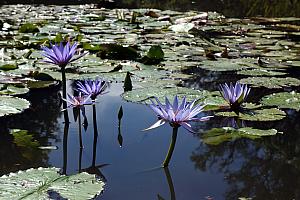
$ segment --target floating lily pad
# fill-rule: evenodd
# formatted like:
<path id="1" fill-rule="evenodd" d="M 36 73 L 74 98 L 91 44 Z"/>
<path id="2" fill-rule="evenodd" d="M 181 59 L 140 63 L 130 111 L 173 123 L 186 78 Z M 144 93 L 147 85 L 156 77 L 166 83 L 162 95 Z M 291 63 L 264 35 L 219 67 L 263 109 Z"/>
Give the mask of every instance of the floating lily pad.
<path id="1" fill-rule="evenodd" d="M 13 85 L 0 84 L 0 95 L 15 95 L 26 94 L 29 90 L 28 88 L 24 87 L 13 86 Z"/>
<path id="2" fill-rule="evenodd" d="M 1 66 L 0 65 L 0 70 L 1 70 L 5 71 L 18 69 L 18 66 L 15 64 L 5 64 Z"/>
<path id="3" fill-rule="evenodd" d="M 247 111 L 243 113 L 239 113 L 239 116 L 236 113 L 232 112 L 220 112 L 214 114 L 217 116 L 236 117 L 238 116 L 240 118 L 238 119 L 249 121 L 274 121 L 283 119 L 286 115 L 286 113 L 285 112 L 275 108 L 269 108 L 271 109 L 252 110 Z"/>
<path id="4" fill-rule="evenodd" d="M 212 71 L 237 71 L 243 69 L 254 67 L 254 64 L 247 62 L 246 58 L 244 62 L 241 60 L 243 59 L 237 60 L 221 58 L 215 61 L 207 60 L 206 60 L 202 62 L 201 63 L 198 67 L 200 67 L 200 68 Z"/>
<path id="5" fill-rule="evenodd" d="M 0 117 L 7 115 L 13 114 L 20 113 L 24 110 L 28 108 L 29 108 L 30 104 L 27 100 L 20 98 L 9 96 L 0 96 Z"/>
<path id="6" fill-rule="evenodd" d="M 264 69 L 252 69 L 250 70 L 242 70 L 237 72 L 237 74 L 251 76 L 279 76 L 287 74 L 284 72 L 272 71 Z"/>
<path id="7" fill-rule="evenodd" d="M 200 91 L 187 88 L 180 87 L 164 88 L 149 87 L 147 88 L 137 89 L 123 93 L 122 96 L 125 100 L 135 102 L 145 102 L 151 98 L 157 97 L 158 98 L 162 101 L 164 101 L 165 96 L 171 99 L 173 99 L 175 95 L 179 95 L 177 96 L 180 97 L 186 96 L 188 100 L 192 100 L 196 99 L 203 100 L 208 97 L 213 95 L 214 94 L 210 92 L 205 90 Z"/>
<path id="8" fill-rule="evenodd" d="M 55 168 L 40 168 L 36 169 L 30 169 L 25 171 L 21 171 L 0 177 L 0 198 L 4 200 L 17 199 L 35 199 L 39 200 L 44 199 L 55 199 L 59 196 L 66 199 L 81 199 L 79 200 L 91 199 L 100 194 L 103 189 L 104 183 L 98 179 L 93 175 L 83 172 L 78 174 L 67 176 L 59 174 L 59 169 Z"/>
<path id="9" fill-rule="evenodd" d="M 27 24 L 24 24 L 20 27 L 19 32 L 22 33 L 35 33 L 39 32 L 39 31 L 38 27 L 34 24 L 30 23 L 25 23 Z"/>
<path id="10" fill-rule="evenodd" d="M 263 97 L 260 102 L 264 105 L 269 106 L 276 106 L 280 108 L 294 109 L 298 111 L 300 110 L 300 93 L 297 93 L 293 91 L 294 92 L 288 92 L 276 93 Z"/>
<path id="11" fill-rule="evenodd" d="M 262 130 L 260 129 L 255 129 L 251 127 L 247 127 L 243 128 L 235 129 L 231 127 L 225 127 L 221 128 L 214 128 L 205 133 L 202 137 L 202 139 L 205 144 L 212 145 L 218 145 L 224 142 L 230 141 L 242 138 L 255 139 L 257 139 L 266 136 L 270 136 L 275 135 L 279 132 L 275 129 Z"/>
<path id="12" fill-rule="evenodd" d="M 283 78 L 269 77 L 249 77 L 240 80 L 240 83 L 253 85 L 251 86 L 256 87 L 264 87 L 273 89 L 274 88 L 280 88 L 294 86 L 299 86 L 300 84 L 300 80 L 295 78 L 287 77 Z"/>
<path id="13" fill-rule="evenodd" d="M 27 83 L 27 87 L 30 89 L 35 89 L 48 88 L 53 86 L 58 85 L 58 81 L 28 81 Z"/>

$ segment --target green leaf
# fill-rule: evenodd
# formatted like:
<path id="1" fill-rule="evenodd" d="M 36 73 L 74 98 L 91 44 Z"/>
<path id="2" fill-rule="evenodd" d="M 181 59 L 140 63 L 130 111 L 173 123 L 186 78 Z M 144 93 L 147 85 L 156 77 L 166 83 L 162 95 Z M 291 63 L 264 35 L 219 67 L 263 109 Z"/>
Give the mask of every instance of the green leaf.
<path id="1" fill-rule="evenodd" d="M 147 57 L 151 59 L 158 60 L 162 60 L 164 57 L 164 53 L 160 45 L 153 45 L 155 46 L 151 46 L 151 47 L 147 53 Z"/>
<path id="2" fill-rule="evenodd" d="M 19 32 L 22 33 L 35 33 L 39 32 L 39 30 L 37 26 L 31 23 L 28 23 L 24 24 L 20 27 Z"/>
<path id="3" fill-rule="evenodd" d="M 0 95 L 16 95 L 25 94 L 30 91 L 29 90 L 29 89 L 23 86 L 24 87 L 19 87 L 18 85 L 16 86 L 12 85 L 8 85 L 4 84 L 5 85 L 0 84 Z"/>
<path id="4" fill-rule="evenodd" d="M 290 92 L 274 93 L 263 97 L 260 102 L 264 105 L 269 106 L 276 106 L 280 108 L 294 109 L 298 111 L 300 110 L 300 93 L 297 93 L 293 91 L 294 92 Z"/>
<path id="5" fill-rule="evenodd" d="M 287 77 L 283 78 L 271 77 L 249 77 L 240 80 L 240 83 L 247 84 L 249 84 L 255 87 L 259 87 L 274 88 L 280 88 L 294 86 L 299 86 L 300 84 L 300 80 L 295 78 Z"/>
<path id="6" fill-rule="evenodd" d="M 242 138 L 255 139 L 262 138 L 260 137 L 266 136 L 270 136 L 275 135 L 279 132 L 275 129 L 263 130 L 259 129 L 255 129 L 251 127 L 247 127 L 238 129 L 235 129 L 231 127 L 224 127 L 222 128 L 214 128 L 206 132 L 202 137 L 203 142 L 206 144 L 213 145 L 217 145 L 227 141 L 230 141 Z"/>
<path id="7" fill-rule="evenodd" d="M 214 114 L 217 116 L 236 117 L 237 117 L 238 115 L 239 119 L 249 121 L 274 121 L 283 119 L 286 115 L 286 113 L 285 112 L 275 108 L 269 108 L 271 109 L 252 110 L 250 110 L 246 112 L 237 114 L 233 112 L 219 112 Z"/>
<path id="8" fill-rule="evenodd" d="M 18 66 L 15 64 L 5 64 L 1 66 L 0 65 L 0 70 L 1 70 L 5 71 L 18 69 Z"/>
<path id="9" fill-rule="evenodd" d="M 67 176 L 58 174 L 59 169 L 55 168 L 39 168 L 37 169 L 30 169 L 25 171 L 21 171 L 0 177 L 0 199 L 6 200 L 15 199 L 22 199 L 26 200 L 37 199 L 35 200 L 52 199 L 56 197 L 51 198 L 51 194 L 56 194 L 63 198 L 75 200 L 77 199 L 80 200 L 91 199 L 100 194 L 103 189 L 104 183 L 96 178 L 95 176 L 84 172 L 78 174 Z"/>
<path id="10" fill-rule="evenodd" d="M 24 110 L 28 108 L 29 108 L 30 103 L 27 100 L 20 98 L 9 96 L 0 96 L 0 117 L 11 114 L 21 113 Z"/>
<path id="11" fill-rule="evenodd" d="M 160 99 L 158 100 L 164 101 L 165 96 L 171 99 L 173 99 L 176 94 L 180 99 L 181 97 L 186 96 L 188 101 L 196 99 L 199 99 L 198 103 L 200 103 L 200 101 L 204 101 L 205 98 L 210 97 L 215 93 L 204 90 L 200 91 L 187 88 L 180 87 L 164 88 L 150 87 L 146 87 L 148 88 L 137 89 L 123 93 L 122 96 L 125 100 L 135 102 L 141 103 L 146 102 L 151 98 L 156 97 Z"/>

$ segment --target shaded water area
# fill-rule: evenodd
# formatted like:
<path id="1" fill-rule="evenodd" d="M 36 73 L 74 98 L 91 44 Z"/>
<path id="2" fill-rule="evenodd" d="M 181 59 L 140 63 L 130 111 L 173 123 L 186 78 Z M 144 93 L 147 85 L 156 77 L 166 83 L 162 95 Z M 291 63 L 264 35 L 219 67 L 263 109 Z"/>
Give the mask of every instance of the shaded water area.
<path id="1" fill-rule="evenodd" d="M 112 8 L 128 8 L 132 9 L 140 8 L 170 10 L 187 11 L 191 10 L 202 11 L 216 11 L 221 13 L 228 17 L 255 17 L 259 16 L 272 17 L 300 17 L 300 2 L 296 0 L 192 0 L 167 0 L 163 1 L 157 0 L 138 0 L 134 1 L 130 0 L 117 0 L 113 1 L 97 0 L 21 0 L 3 0 L 1 4 L 51 4 L 49 5 L 57 4 L 69 5 L 76 4 L 84 4 L 91 3 L 95 4 L 99 7 Z"/>
<path id="2" fill-rule="evenodd" d="M 120 7 L 132 8 L 136 6 L 167 8 L 175 11 L 141 9 L 131 10 L 103 9 L 95 5 L 73 6 L 1 6 L 0 65 L 0 102 L 6 104 L 1 98 L 10 94 L 17 101 L 31 102 L 27 107 L 0 107 L 0 175 L 36 167 L 58 167 L 62 174 L 70 175 L 85 172 L 95 175 L 105 183 L 104 190 L 96 199 L 114 199 L 147 200 L 157 199 L 198 200 L 251 198 L 256 199 L 300 199 L 300 115 L 299 24 L 300 18 L 227 18 L 221 14 L 238 17 L 244 14 L 230 10 L 223 13 L 180 12 L 182 6 L 189 10 L 198 3 L 170 1 L 161 7 L 158 2 L 137 1 L 137 6 L 130 2 L 118 2 Z M 69 38 L 77 41 L 82 51 L 89 51 L 87 56 L 67 67 L 68 93 L 74 93 L 74 81 L 89 78 L 102 77 L 109 82 L 108 93 L 99 98 L 94 108 L 97 112 L 95 125 L 92 105 L 86 106 L 87 123 L 82 128 L 83 149 L 80 149 L 78 123 L 73 117 L 73 110 L 69 108 L 70 126 L 64 124 L 61 101 L 60 69 L 42 62 L 40 46 L 62 41 Z M 192 99 L 198 98 L 208 106 L 199 116 L 215 115 L 210 121 L 194 123 L 197 133 L 193 134 L 180 127 L 174 153 L 169 168 L 160 168 L 168 149 L 173 128 L 167 125 L 146 132 L 142 130 L 154 123 L 157 119 L 152 110 L 146 105 L 154 95 L 162 99 L 165 95 L 172 97 L 176 94 Z M 226 103 L 218 92 L 219 84 L 238 81 L 249 84 L 251 91 L 245 105 L 247 112 L 237 116 L 233 113 L 222 109 Z M 163 59 L 151 60 L 150 48 L 158 44 L 163 51 Z M 288 3 L 278 13 L 286 12 L 291 6 L 296 8 L 288 15 L 297 17 L 297 1 L 282 1 Z M 128 73 L 131 77 L 134 89 L 124 93 L 124 80 Z M 118 115 L 121 105 L 123 110 L 123 118 L 118 121 Z M 187 24 L 193 23 L 191 28 L 179 22 L 188 19 Z M 281 94 L 282 98 L 274 100 L 272 94 Z M 270 16 L 287 16 L 273 12 Z M 211 5 L 203 10 L 214 10 Z M 230 5 L 225 1 L 219 1 L 223 5 Z M 195 20 L 189 16 L 199 16 Z"/>

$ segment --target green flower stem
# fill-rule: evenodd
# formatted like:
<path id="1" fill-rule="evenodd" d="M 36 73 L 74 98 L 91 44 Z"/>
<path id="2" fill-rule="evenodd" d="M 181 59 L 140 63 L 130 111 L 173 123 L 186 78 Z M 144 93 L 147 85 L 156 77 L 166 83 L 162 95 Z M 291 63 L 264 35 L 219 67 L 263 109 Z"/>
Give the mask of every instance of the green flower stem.
<path id="1" fill-rule="evenodd" d="M 166 157 L 164 161 L 162 166 L 165 167 L 167 167 L 168 166 L 173 153 L 175 147 L 176 141 L 178 130 L 178 128 L 180 127 L 177 126 L 173 127 L 173 131 L 171 143 L 169 147 L 169 149 Z"/>
<path id="2" fill-rule="evenodd" d="M 80 108 L 78 108 L 79 112 L 77 113 L 79 113 L 78 118 L 78 128 L 79 136 L 80 148 L 82 149 L 83 148 L 82 139 L 82 134 L 81 123 L 81 119 Z"/>
<path id="3" fill-rule="evenodd" d="M 63 99 L 64 99 L 68 98 L 65 96 L 67 96 L 66 87 L 66 78 L 65 67 L 61 67 L 62 77 L 63 93 Z M 63 100 L 64 117 L 65 123 L 69 123 L 69 119 L 67 107 L 67 102 Z"/>

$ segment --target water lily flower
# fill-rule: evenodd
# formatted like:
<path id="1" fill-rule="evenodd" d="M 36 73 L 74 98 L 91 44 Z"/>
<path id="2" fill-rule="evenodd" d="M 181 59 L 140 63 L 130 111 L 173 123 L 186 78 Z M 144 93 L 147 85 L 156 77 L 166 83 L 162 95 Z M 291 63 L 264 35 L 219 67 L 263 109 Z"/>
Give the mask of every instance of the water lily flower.
<path id="1" fill-rule="evenodd" d="M 80 54 L 76 56 L 75 55 L 75 54 L 77 50 L 78 43 L 76 42 L 74 42 L 71 46 L 70 42 L 66 42 L 68 43 L 64 46 L 63 43 L 52 45 L 50 43 L 51 48 L 46 47 L 42 47 L 43 52 L 42 55 L 47 58 L 43 61 L 45 62 L 57 65 L 62 68 L 65 68 L 67 65 L 68 64 L 76 60 L 77 60 L 87 54 L 85 53 Z"/>
<path id="2" fill-rule="evenodd" d="M 191 102 L 190 103 L 186 101 L 186 97 L 183 97 L 183 98 L 180 104 L 177 96 L 176 94 L 173 101 L 172 105 L 167 97 L 165 99 L 165 105 L 164 105 L 155 97 L 156 102 L 155 102 L 151 99 L 152 104 L 149 105 L 152 110 L 158 115 L 159 120 L 154 124 L 145 130 L 148 130 L 159 127 L 167 122 L 169 122 L 172 127 L 177 127 L 182 126 L 186 129 L 191 132 L 195 132 L 194 131 L 189 123 L 189 122 L 194 121 L 206 121 L 213 116 L 199 117 L 201 118 L 195 117 L 195 116 L 202 112 L 204 107 L 204 105 L 199 104 L 195 105 L 196 99 Z"/>
<path id="3" fill-rule="evenodd" d="M 90 96 L 93 101 L 97 98 L 98 95 L 102 95 L 106 93 L 105 90 L 107 87 L 107 82 L 101 79 L 96 78 L 98 79 L 94 80 L 85 80 L 84 83 L 80 82 L 77 82 L 77 90 L 85 95 L 86 95 Z"/>
<path id="4" fill-rule="evenodd" d="M 68 108 L 81 107 L 85 105 L 90 105 L 91 103 L 89 101 L 90 96 L 86 96 L 82 95 L 81 91 L 78 96 L 73 96 L 68 93 L 67 96 L 68 94 L 68 99 L 62 99 L 65 101 L 69 103 Z"/>
<path id="5" fill-rule="evenodd" d="M 246 84 L 241 84 L 238 82 L 237 81 L 235 85 L 231 83 L 228 85 L 227 83 L 223 84 L 220 85 L 219 88 L 221 94 L 225 100 L 229 103 L 230 107 L 234 110 L 238 109 L 240 106 L 246 99 L 250 91 L 250 87 L 249 89 Z"/>
<path id="6" fill-rule="evenodd" d="M 76 50 L 76 49 L 78 45 L 75 41 L 72 46 L 69 41 L 64 47 L 63 43 L 53 45 L 50 44 L 51 48 L 46 47 L 42 47 L 43 52 L 42 55 L 47 58 L 43 61 L 45 62 L 57 65 L 61 68 L 62 77 L 63 93 L 63 99 L 67 99 L 66 90 L 66 75 L 65 68 L 67 64 L 72 62 L 80 58 L 86 54 L 87 53 L 85 53 L 75 56 Z M 67 105 L 67 104 L 64 100 L 63 104 L 63 108 L 65 111 L 64 113 L 65 123 L 69 123 L 69 119 L 67 109 L 66 111 Z"/>

